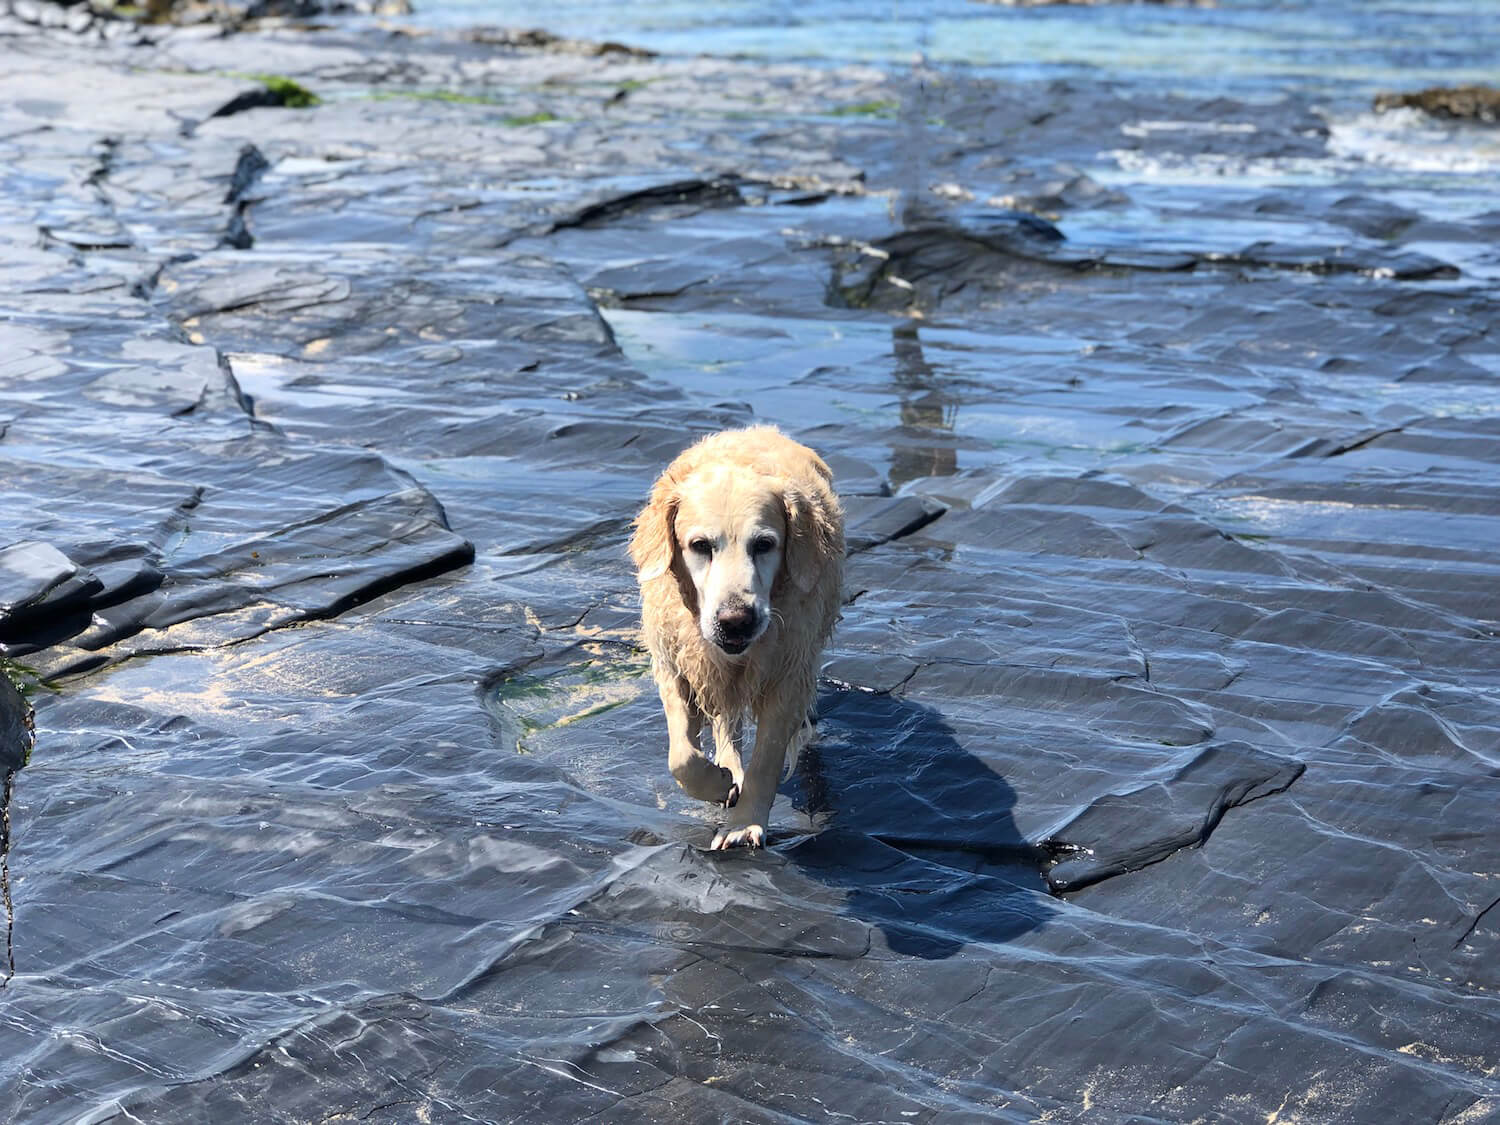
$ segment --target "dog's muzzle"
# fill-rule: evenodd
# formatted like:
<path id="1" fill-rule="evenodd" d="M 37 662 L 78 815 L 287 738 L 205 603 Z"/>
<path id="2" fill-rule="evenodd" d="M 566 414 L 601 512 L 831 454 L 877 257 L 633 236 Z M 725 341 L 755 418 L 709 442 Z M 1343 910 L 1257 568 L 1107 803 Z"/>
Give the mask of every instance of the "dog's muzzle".
<path id="1" fill-rule="evenodd" d="M 761 628 L 759 616 L 752 605 L 741 603 L 726 603 L 716 611 L 713 623 L 713 642 L 730 655 L 741 655 L 759 635 Z"/>

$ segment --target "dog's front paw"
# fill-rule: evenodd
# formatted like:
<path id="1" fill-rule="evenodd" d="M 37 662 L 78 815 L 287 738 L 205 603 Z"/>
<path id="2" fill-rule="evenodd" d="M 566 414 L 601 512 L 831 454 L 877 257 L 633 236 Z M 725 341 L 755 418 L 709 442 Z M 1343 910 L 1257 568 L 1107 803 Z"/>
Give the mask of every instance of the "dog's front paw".
<path id="1" fill-rule="evenodd" d="M 691 797 L 725 807 L 731 807 L 738 799 L 739 789 L 731 772 L 710 762 L 700 754 L 696 753 L 673 764 L 671 772 L 682 790 Z"/>
<path id="2" fill-rule="evenodd" d="M 765 832 L 764 826 L 760 824 L 750 824 L 742 827 L 732 828 L 727 825 L 716 834 L 710 846 L 710 850 L 724 850 L 741 845 L 756 848 L 764 846 Z"/>
<path id="3" fill-rule="evenodd" d="M 771 808 L 769 803 L 758 800 L 753 792 L 748 794 L 740 793 L 737 805 L 726 815 L 724 823 L 712 839 L 709 850 L 727 850 L 734 847 L 743 846 L 754 848 L 764 847 Z"/>

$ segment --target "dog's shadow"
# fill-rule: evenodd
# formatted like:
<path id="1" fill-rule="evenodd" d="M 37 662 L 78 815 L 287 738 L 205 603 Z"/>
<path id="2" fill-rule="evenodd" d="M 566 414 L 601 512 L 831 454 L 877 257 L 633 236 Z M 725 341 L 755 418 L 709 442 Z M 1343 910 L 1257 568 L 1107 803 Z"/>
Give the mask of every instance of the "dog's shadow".
<path id="1" fill-rule="evenodd" d="M 1011 815 L 1016 794 L 1002 776 L 960 744 L 951 728 L 936 709 L 890 695 L 827 689 L 819 693 L 818 739 L 804 751 L 798 771 L 783 789 L 813 832 L 777 849 L 807 876 L 847 892 L 847 913 L 879 928 L 892 951 L 930 959 L 947 958 L 969 943 L 1003 943 L 1042 925 L 1057 909 L 1042 875 L 1043 852 L 1020 834 Z"/>

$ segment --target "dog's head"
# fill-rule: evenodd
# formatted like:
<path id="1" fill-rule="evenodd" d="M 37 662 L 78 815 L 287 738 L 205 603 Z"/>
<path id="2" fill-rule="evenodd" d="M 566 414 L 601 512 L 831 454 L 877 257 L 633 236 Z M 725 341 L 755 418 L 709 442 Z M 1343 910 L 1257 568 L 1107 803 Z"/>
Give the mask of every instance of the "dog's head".
<path id="1" fill-rule="evenodd" d="M 772 619 L 774 601 L 787 583 L 804 593 L 814 586 L 826 560 L 828 544 L 820 541 L 816 506 L 789 483 L 740 466 L 708 464 L 677 480 L 669 474 L 659 479 L 647 505 L 638 518 L 631 550 L 642 585 L 672 572 L 687 607 L 696 615 L 701 636 L 728 656 L 741 656 L 764 634 Z"/>

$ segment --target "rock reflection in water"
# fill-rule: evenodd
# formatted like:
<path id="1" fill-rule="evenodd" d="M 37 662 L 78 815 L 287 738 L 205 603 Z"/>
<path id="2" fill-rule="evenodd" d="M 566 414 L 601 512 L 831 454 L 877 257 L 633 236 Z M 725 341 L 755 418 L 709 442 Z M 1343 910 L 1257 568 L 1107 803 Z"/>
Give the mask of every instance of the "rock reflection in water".
<path id="1" fill-rule="evenodd" d="M 941 375 L 926 360 L 916 323 L 904 322 L 892 327 L 892 341 L 895 364 L 895 380 L 900 389 L 900 417 L 902 430 L 891 448 L 890 483 L 895 490 L 914 479 L 953 475 L 958 469 L 958 449 L 952 440 L 959 408 L 959 402 L 945 392 Z M 922 438 L 930 439 L 930 444 L 923 444 Z"/>

